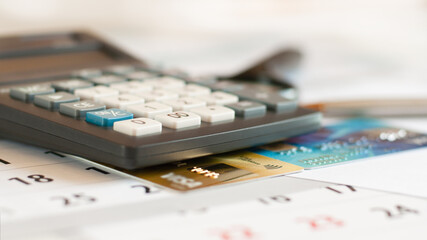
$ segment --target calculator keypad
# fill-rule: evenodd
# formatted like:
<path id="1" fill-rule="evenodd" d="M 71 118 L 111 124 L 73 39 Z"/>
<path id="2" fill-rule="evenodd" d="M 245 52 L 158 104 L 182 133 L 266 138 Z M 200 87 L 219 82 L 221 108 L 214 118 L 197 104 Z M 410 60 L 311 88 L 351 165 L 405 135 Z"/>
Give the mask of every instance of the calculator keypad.
<path id="1" fill-rule="evenodd" d="M 62 114 L 77 119 L 82 119 L 91 124 L 102 127 L 111 128 L 115 131 L 131 136 L 139 137 L 162 133 L 163 128 L 179 130 L 191 129 L 199 127 L 203 124 L 213 124 L 231 122 L 237 117 L 244 118 L 261 117 L 266 114 L 267 108 L 278 112 L 296 109 L 296 103 L 285 98 L 277 92 L 258 91 L 247 87 L 243 84 L 230 81 L 223 81 L 219 83 L 203 85 L 203 83 L 187 82 L 179 78 L 168 76 L 160 76 L 160 74 L 138 69 L 133 66 L 113 66 L 103 70 L 95 69 L 84 69 L 73 73 L 71 78 L 54 81 L 50 85 L 43 84 L 13 88 L 9 91 L 11 97 L 25 102 L 32 102 L 36 105 L 53 111 L 58 110 Z M 218 90 L 211 93 L 211 89 Z"/>

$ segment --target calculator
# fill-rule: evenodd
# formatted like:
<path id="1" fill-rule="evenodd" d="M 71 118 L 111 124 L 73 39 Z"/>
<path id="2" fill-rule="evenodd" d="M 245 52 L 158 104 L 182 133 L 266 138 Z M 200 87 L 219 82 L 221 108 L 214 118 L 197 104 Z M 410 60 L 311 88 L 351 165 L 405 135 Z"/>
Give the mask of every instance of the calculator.
<path id="1" fill-rule="evenodd" d="M 6 37 L 0 39 L 0 136 L 38 146 L 83 157 L 90 160 L 130 170 L 163 163 L 236 150 L 272 142 L 319 129 L 321 117 L 319 112 L 298 107 L 297 100 L 283 95 L 285 89 L 242 79 L 195 78 L 178 71 L 163 70 L 149 65 L 90 33 L 82 32 L 66 32 L 61 33 Z"/>

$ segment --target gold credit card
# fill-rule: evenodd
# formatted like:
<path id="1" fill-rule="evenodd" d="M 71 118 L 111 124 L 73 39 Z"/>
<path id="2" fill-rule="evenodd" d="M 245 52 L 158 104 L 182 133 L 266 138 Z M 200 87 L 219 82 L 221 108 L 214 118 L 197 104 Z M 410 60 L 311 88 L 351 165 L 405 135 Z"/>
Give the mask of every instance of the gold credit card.
<path id="1" fill-rule="evenodd" d="M 247 151 L 240 151 L 231 153 L 223 154 L 171 163 L 155 166 L 133 171 L 127 171 L 128 174 L 138 177 L 175 190 L 181 191 L 185 191 L 230 183 L 240 182 L 269 176 L 282 175 L 298 172 L 303 170 L 303 168 L 295 165 Z"/>

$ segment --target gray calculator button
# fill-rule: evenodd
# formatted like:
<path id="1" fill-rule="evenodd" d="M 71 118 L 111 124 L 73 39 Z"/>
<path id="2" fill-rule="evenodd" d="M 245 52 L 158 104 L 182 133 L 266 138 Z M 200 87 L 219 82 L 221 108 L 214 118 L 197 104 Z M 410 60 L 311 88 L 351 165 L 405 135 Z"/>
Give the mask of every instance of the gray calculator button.
<path id="1" fill-rule="evenodd" d="M 29 86 L 26 86 L 18 87 L 10 89 L 10 95 L 12 98 L 27 102 L 33 102 L 35 96 L 38 95 L 54 93 L 55 91 L 54 89 L 47 85 L 33 85 Z"/>
<path id="2" fill-rule="evenodd" d="M 89 82 L 78 79 L 67 79 L 69 80 L 65 80 L 52 83 L 52 87 L 54 88 L 58 91 L 65 91 L 73 93 L 75 89 L 86 88 L 93 86 L 94 84 Z"/>
<path id="3" fill-rule="evenodd" d="M 126 78 L 120 76 L 112 75 L 102 75 L 104 76 L 95 77 L 88 80 L 98 85 L 100 85 L 109 86 L 109 85 L 114 83 L 125 82 L 126 80 Z"/>
<path id="4" fill-rule="evenodd" d="M 264 116 L 266 112 L 266 105 L 255 102 L 249 101 L 241 101 L 236 103 L 225 105 L 228 107 L 234 110 L 236 115 L 240 117 L 247 118 L 253 117 Z"/>
<path id="5" fill-rule="evenodd" d="M 297 100 L 291 100 L 282 96 L 277 92 L 264 92 L 251 89 L 244 89 L 244 90 L 232 92 L 237 95 L 243 99 L 255 101 L 267 105 L 267 108 L 277 112 L 291 112 L 296 110 L 297 106 Z"/>
<path id="6" fill-rule="evenodd" d="M 59 110 L 62 114 L 70 116 L 77 119 L 85 118 L 87 112 L 105 110 L 106 106 L 102 104 L 96 103 L 93 101 L 88 100 L 86 101 L 80 101 L 76 102 L 64 103 L 60 104 L 60 106 Z"/>
<path id="7" fill-rule="evenodd" d="M 56 93 L 43 95 L 39 95 L 35 96 L 34 100 L 34 104 L 40 107 L 42 107 L 51 110 L 58 110 L 61 103 L 74 102 L 79 101 L 79 97 L 76 96 L 69 93 L 63 92 L 58 92 Z"/>

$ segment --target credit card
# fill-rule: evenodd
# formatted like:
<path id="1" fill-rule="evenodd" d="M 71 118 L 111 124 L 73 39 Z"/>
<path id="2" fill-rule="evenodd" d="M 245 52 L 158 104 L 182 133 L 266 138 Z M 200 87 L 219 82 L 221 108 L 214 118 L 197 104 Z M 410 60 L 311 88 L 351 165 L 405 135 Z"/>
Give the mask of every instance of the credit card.
<path id="1" fill-rule="evenodd" d="M 427 135 L 399 128 L 386 126 L 383 122 L 372 119 L 353 119 L 322 128 L 316 132 L 291 138 L 284 141 L 251 149 L 249 151 L 265 156 L 303 167 L 305 169 L 310 169 L 328 166 L 380 155 L 393 153 L 427 146 Z"/>
<path id="2" fill-rule="evenodd" d="M 180 191 L 185 191 L 226 184 L 236 183 L 270 176 L 283 175 L 298 172 L 303 170 L 303 168 L 289 163 L 274 159 L 251 152 L 243 151 L 229 153 L 182 161 L 155 166 L 133 171 L 127 171 L 128 174 L 144 179 L 165 187 Z"/>

